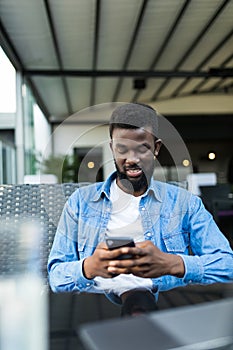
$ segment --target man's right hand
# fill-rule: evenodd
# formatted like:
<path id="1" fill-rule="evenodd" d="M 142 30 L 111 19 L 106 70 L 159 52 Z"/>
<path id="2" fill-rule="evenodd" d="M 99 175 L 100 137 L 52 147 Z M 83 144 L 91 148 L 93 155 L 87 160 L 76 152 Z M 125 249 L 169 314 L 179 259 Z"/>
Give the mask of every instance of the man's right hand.
<path id="1" fill-rule="evenodd" d="M 92 279 L 98 276 L 106 278 L 112 278 L 113 274 L 109 271 L 108 270 L 109 265 L 109 261 L 114 260 L 122 254 L 122 249 L 124 248 L 113 249 L 115 250 L 109 250 L 106 244 L 107 243 L 102 242 L 100 243 L 99 243 L 95 250 L 93 254 L 85 259 L 83 263 L 83 272 L 84 276 L 88 279 Z"/>

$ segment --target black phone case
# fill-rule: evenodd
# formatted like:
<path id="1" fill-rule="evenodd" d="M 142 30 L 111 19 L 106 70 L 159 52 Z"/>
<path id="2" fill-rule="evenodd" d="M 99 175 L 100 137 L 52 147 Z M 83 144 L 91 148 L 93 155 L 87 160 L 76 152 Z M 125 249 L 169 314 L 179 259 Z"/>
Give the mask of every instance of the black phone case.
<path id="1" fill-rule="evenodd" d="M 108 247 L 109 250 L 113 250 L 122 247 L 135 247 L 135 244 L 132 238 L 123 238 L 119 237 L 121 238 L 108 238 L 106 239 L 106 243 Z M 116 259 L 120 260 L 124 259 L 128 259 L 132 258 L 132 255 L 128 254 L 124 254 L 122 255 L 121 255 Z"/>

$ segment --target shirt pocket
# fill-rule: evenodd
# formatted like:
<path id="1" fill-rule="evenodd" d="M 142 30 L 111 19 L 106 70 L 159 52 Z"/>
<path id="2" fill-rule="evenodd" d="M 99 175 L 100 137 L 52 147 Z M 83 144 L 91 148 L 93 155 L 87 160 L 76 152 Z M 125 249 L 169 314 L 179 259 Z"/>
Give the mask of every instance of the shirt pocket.
<path id="1" fill-rule="evenodd" d="M 101 231 L 100 223 L 98 219 L 95 215 L 89 215 L 81 215 L 79 219 L 78 236 L 77 245 L 80 257 L 80 258 L 85 257 L 91 255 L 94 251 L 99 242 L 103 240 L 102 236 Z"/>
<path id="2" fill-rule="evenodd" d="M 167 252 L 172 253 L 184 253 L 188 252 L 189 242 L 189 233 L 187 232 L 182 231 L 180 232 L 176 231 L 178 232 L 174 232 L 164 235 L 163 234 L 163 239 Z"/>
<path id="3" fill-rule="evenodd" d="M 93 254 L 94 251 L 96 246 L 90 242 L 91 241 L 87 238 L 82 238 L 78 240 L 77 245 L 77 246 L 79 257 L 80 260 L 89 256 Z"/>
<path id="4" fill-rule="evenodd" d="M 189 233 L 187 229 L 186 230 L 185 212 L 182 212 L 182 210 L 176 210 L 178 211 L 167 212 L 161 215 L 161 232 L 163 241 L 167 252 L 172 253 L 182 253 L 189 254 Z"/>

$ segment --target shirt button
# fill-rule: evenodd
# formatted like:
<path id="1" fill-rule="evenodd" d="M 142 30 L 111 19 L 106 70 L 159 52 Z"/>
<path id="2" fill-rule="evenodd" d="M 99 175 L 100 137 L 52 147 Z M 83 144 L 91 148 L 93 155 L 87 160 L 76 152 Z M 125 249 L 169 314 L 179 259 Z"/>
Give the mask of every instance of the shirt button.
<path id="1" fill-rule="evenodd" d="M 142 211 L 145 211 L 145 207 L 142 207 Z"/>
<path id="2" fill-rule="evenodd" d="M 151 234 L 153 233 L 150 232 L 146 233 L 147 238 L 148 237 L 151 237 L 153 235 Z"/>
<path id="3" fill-rule="evenodd" d="M 86 283 L 87 288 L 89 285 L 90 287 L 90 283 Z"/>

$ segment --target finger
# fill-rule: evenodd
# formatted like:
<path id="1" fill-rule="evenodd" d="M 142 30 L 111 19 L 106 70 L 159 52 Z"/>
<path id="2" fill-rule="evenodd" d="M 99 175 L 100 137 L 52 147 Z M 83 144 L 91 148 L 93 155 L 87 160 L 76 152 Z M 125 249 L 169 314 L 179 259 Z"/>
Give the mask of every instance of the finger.
<path id="1" fill-rule="evenodd" d="M 139 271 L 143 273 L 146 273 L 150 271 L 151 270 L 149 265 L 147 264 L 146 264 L 139 266 L 135 266 L 131 268 L 131 271 L 134 272 L 139 272 Z"/>
<path id="2" fill-rule="evenodd" d="M 108 265 L 104 265 L 104 266 L 99 265 L 99 271 L 97 271 L 97 276 L 99 276 L 105 278 L 112 278 L 113 276 L 112 272 L 110 271 L 108 271 Z"/>
<path id="3" fill-rule="evenodd" d="M 132 273 L 130 272 L 132 271 L 128 268 L 120 268 L 109 266 L 108 268 L 108 272 L 113 275 L 126 274 Z"/>
<path id="4" fill-rule="evenodd" d="M 129 254 L 135 257 L 136 256 L 141 255 L 139 256 L 144 255 L 145 255 L 145 251 L 142 248 L 138 247 L 122 247 L 121 249 L 120 247 L 121 253 L 122 254 Z"/>
<path id="5" fill-rule="evenodd" d="M 113 275 L 115 274 L 110 271 L 106 271 L 106 272 L 101 274 L 101 277 L 106 278 L 113 278 L 114 276 Z"/>
<path id="6" fill-rule="evenodd" d="M 105 242 L 101 242 L 97 245 L 96 249 L 104 249 L 108 250 L 108 248 Z"/>
<path id="7" fill-rule="evenodd" d="M 127 268 L 131 267 L 136 266 L 136 261 L 133 259 L 124 259 L 122 260 L 113 260 L 109 261 L 108 266 L 108 267 L 121 268 Z"/>
<path id="8" fill-rule="evenodd" d="M 128 254 L 129 250 L 128 249 L 130 248 L 117 248 L 119 249 L 109 250 L 108 253 L 108 259 L 112 260 L 117 259 L 123 254 Z M 130 253 L 130 255 L 134 256 L 133 255 L 133 254 Z"/>
<path id="9" fill-rule="evenodd" d="M 129 274 L 131 273 L 135 275 L 135 276 L 148 278 L 151 277 L 151 271 L 149 266 L 147 265 L 142 265 L 144 266 L 125 267 L 113 266 L 109 266 L 108 269 L 109 272 L 116 275 L 124 273 L 125 274 Z M 158 272 L 157 277 L 161 275 Z M 156 273 L 155 271 L 152 273 Z"/>
<path id="10" fill-rule="evenodd" d="M 94 253 L 94 254 L 99 257 L 97 258 L 103 261 L 105 260 L 116 259 L 121 255 L 121 253 L 120 249 L 109 250 L 105 243 L 100 243 L 97 247 Z"/>
<path id="11" fill-rule="evenodd" d="M 137 276 L 140 277 L 150 278 L 151 277 L 160 277 L 161 275 L 161 273 L 155 269 L 151 270 L 148 266 L 143 266 L 145 267 L 135 267 L 131 268 L 131 272 L 132 274 Z"/>
<path id="12" fill-rule="evenodd" d="M 141 271 L 139 272 L 132 272 L 132 274 L 139 277 L 148 278 L 156 278 L 161 277 L 161 274 L 158 272 L 157 271 L 153 271 L 153 273 L 149 271 L 150 272 L 145 272 Z"/>
<path id="13" fill-rule="evenodd" d="M 151 247 L 149 246 L 154 246 L 154 244 L 149 240 L 144 240 L 146 241 L 138 242 L 137 241 L 136 246 L 142 248 Z"/>

